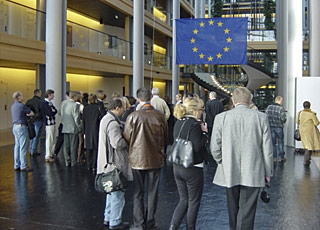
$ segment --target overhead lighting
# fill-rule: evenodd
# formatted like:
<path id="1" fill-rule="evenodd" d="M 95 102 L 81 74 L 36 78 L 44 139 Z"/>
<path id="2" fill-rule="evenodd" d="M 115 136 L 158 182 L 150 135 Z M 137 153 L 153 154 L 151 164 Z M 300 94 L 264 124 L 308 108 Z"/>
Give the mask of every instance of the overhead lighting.
<path id="1" fill-rule="evenodd" d="M 119 18 L 120 17 L 116 14 L 115 13 L 114 17 L 117 21 Z"/>

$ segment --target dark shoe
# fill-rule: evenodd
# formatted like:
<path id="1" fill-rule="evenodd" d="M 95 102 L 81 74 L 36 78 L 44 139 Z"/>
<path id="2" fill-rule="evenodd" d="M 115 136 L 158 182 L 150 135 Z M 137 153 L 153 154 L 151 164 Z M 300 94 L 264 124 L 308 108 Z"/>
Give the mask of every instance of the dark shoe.
<path id="1" fill-rule="evenodd" d="M 147 230 L 160 230 L 160 227 L 158 225 L 154 225 L 150 227 L 147 227 Z"/>
<path id="2" fill-rule="evenodd" d="M 20 171 L 20 170 L 19 166 L 18 168 L 14 168 L 15 171 Z"/>
<path id="3" fill-rule="evenodd" d="M 310 160 L 303 163 L 305 165 L 310 165 L 311 164 Z"/>
<path id="4" fill-rule="evenodd" d="M 28 166 L 25 168 L 20 170 L 23 172 L 28 172 L 26 173 L 34 171 L 34 169 Z"/>
<path id="5" fill-rule="evenodd" d="M 121 223 L 115 226 L 109 226 L 109 229 L 114 229 L 112 230 L 118 229 L 119 230 L 128 229 L 130 226 L 131 225 L 127 222 L 121 222 Z"/>
<path id="6" fill-rule="evenodd" d="M 175 225 L 171 225 L 169 229 L 170 230 L 177 230 L 177 227 Z"/>
<path id="7" fill-rule="evenodd" d="M 286 162 L 286 158 L 283 157 L 279 159 L 279 162 L 282 163 Z"/>
<path id="8" fill-rule="evenodd" d="M 104 221 L 103 224 L 107 227 L 109 227 L 109 222 L 108 221 Z"/>
<path id="9" fill-rule="evenodd" d="M 31 156 L 36 157 L 42 155 L 38 152 L 33 152 L 35 153 L 30 153 Z"/>
<path id="10" fill-rule="evenodd" d="M 133 225 L 131 225 L 130 228 L 130 230 L 144 230 L 144 228 L 142 227 L 137 227 Z"/>

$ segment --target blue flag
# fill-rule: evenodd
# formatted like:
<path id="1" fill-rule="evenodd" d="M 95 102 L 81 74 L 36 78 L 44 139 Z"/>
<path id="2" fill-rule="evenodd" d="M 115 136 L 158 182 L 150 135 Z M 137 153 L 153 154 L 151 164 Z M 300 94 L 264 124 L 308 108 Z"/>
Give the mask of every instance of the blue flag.
<path id="1" fill-rule="evenodd" d="M 176 19 L 176 64 L 206 64 L 239 65 L 247 63 L 247 28 L 248 18 L 204 18 L 198 19 Z"/>

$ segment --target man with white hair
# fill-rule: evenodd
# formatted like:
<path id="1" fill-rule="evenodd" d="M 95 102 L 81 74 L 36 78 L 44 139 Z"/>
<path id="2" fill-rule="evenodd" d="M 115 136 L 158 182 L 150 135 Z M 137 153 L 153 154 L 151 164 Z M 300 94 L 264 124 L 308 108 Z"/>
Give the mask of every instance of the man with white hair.
<path id="1" fill-rule="evenodd" d="M 211 137 L 213 124 L 214 124 L 215 116 L 220 113 L 224 111 L 224 107 L 222 103 L 217 99 L 217 95 L 216 92 L 213 91 L 209 93 L 209 101 L 206 103 L 205 108 L 206 116 L 205 121 L 207 124 L 208 129 L 208 133 L 209 137 Z"/>
<path id="2" fill-rule="evenodd" d="M 161 98 L 159 96 L 159 89 L 157 88 L 153 88 L 152 90 L 152 94 L 153 96 L 151 100 L 151 105 L 157 110 L 158 110 L 164 114 L 165 114 L 166 121 L 167 120 L 168 120 L 170 116 L 170 110 L 168 106 L 165 101 Z"/>
<path id="3" fill-rule="evenodd" d="M 233 230 L 240 229 L 253 230 L 258 197 L 260 188 L 265 187 L 265 182 L 270 180 L 270 178 L 273 174 L 273 158 L 271 134 L 267 115 L 250 109 L 251 95 L 250 91 L 244 87 L 240 87 L 234 90 L 232 98 L 233 104 L 235 108 L 226 112 L 216 115 L 212 133 L 210 149 L 214 159 L 218 164 L 213 183 L 221 186 L 226 187 L 228 212 L 229 216 L 229 227 Z"/>

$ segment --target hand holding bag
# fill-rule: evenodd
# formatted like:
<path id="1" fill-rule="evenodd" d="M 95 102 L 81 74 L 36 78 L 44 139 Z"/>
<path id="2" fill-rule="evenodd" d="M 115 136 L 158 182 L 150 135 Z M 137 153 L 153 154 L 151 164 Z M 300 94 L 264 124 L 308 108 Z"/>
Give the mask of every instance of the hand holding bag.
<path id="1" fill-rule="evenodd" d="M 189 139 L 191 125 L 188 131 L 187 138 L 186 140 L 182 139 L 180 136 L 183 128 L 187 120 L 185 120 L 180 129 L 178 136 L 175 140 L 168 155 L 168 162 L 171 163 L 182 166 L 186 168 L 192 167 L 194 164 L 194 154 L 192 142 Z"/>
<path id="2" fill-rule="evenodd" d="M 108 137 L 107 135 L 106 148 L 106 155 L 107 163 L 104 168 L 105 168 L 107 172 L 105 173 L 101 173 L 96 175 L 94 184 L 95 186 L 96 191 L 100 192 L 104 192 L 108 194 L 112 192 L 121 190 L 122 192 L 127 186 L 127 179 L 117 167 L 113 164 L 114 150 L 111 145 Z M 115 121 L 116 120 L 111 120 L 107 125 L 106 129 L 108 129 L 109 124 L 113 121 Z M 110 161 L 109 159 L 110 156 Z"/>
<path id="3" fill-rule="evenodd" d="M 301 111 L 300 111 L 298 116 L 298 120 L 297 129 L 295 129 L 294 135 L 294 139 L 297 141 L 301 141 L 300 130 L 299 132 L 300 119 L 300 115 Z"/>

